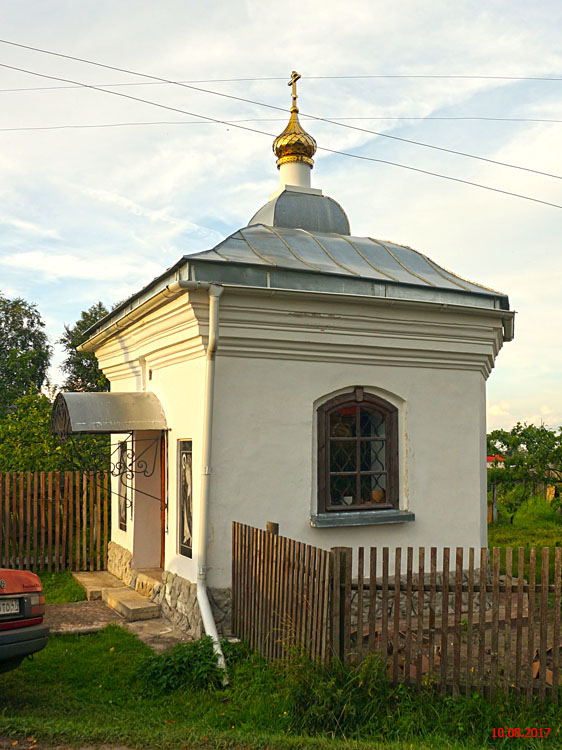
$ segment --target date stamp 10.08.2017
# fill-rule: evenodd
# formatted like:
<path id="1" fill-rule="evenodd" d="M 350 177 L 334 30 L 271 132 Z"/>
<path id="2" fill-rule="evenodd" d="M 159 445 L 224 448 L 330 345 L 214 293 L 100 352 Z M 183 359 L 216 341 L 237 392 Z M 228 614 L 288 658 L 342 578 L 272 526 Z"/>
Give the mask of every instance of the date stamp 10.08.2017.
<path id="1" fill-rule="evenodd" d="M 492 733 L 492 738 L 544 738 L 546 739 L 551 731 L 551 727 L 493 727 L 491 731 Z"/>

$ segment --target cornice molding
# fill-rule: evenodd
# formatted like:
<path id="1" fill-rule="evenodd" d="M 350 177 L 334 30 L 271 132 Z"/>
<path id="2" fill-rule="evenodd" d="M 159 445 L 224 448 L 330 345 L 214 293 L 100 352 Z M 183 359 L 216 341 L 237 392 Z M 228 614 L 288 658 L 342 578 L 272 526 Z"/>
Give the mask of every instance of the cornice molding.
<path id="1" fill-rule="evenodd" d="M 330 346 L 324 346 L 309 342 L 302 342 L 298 347 L 291 341 L 291 347 L 273 346 L 268 341 L 255 341 L 251 344 L 246 340 L 222 341 L 217 357 L 252 358 L 366 365 L 370 366 L 427 368 L 434 369 L 469 370 L 480 372 L 484 378 L 488 377 L 494 365 L 494 358 L 491 352 L 471 353 L 433 350 L 393 349 L 375 346 L 369 347 L 340 347 L 336 349 Z"/>
<path id="2" fill-rule="evenodd" d="M 504 340 L 500 311 L 392 303 L 386 306 L 343 302 L 328 309 L 325 298 L 269 298 L 238 294 L 225 296 L 220 309 L 220 334 L 219 357 L 263 358 L 365 364 L 385 366 L 475 370 L 487 378 Z M 143 356 L 153 370 L 203 357 L 206 351 L 208 327 L 208 305 L 199 299 L 194 301 L 185 295 L 150 313 L 107 341 L 97 352 L 101 367 L 112 380 L 133 377 L 134 362 Z M 125 351 L 130 361 L 122 362 Z M 297 302 L 298 310 L 290 302 Z"/>

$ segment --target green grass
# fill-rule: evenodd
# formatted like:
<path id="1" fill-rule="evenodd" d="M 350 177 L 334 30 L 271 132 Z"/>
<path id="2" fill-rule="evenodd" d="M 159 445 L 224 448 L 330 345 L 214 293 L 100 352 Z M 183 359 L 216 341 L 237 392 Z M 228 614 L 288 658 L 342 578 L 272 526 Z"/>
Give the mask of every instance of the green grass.
<path id="1" fill-rule="evenodd" d="M 151 750 L 159 748 L 219 748 L 258 749 L 304 748 L 312 750 L 425 750 L 431 748 L 455 750 L 514 746 L 514 740 L 490 740 L 492 727 L 552 726 L 551 739 L 518 741 L 527 748 L 560 747 L 561 712 L 549 705 L 527 707 L 514 701 L 489 703 L 478 698 L 441 698 L 428 689 L 421 696 L 403 688 L 393 689 L 383 680 L 375 663 L 355 671 L 337 666 L 322 671 L 297 658 L 286 667 L 269 665 L 253 654 L 241 660 L 230 669 L 231 683 L 226 689 L 177 689 L 163 693 L 147 690 L 147 674 L 155 675 L 155 659 L 148 647 L 123 628 L 111 626 L 94 635 L 51 637 L 47 648 L 12 672 L 3 675 L 0 687 L 0 735 L 21 740 L 31 735 L 44 742 L 80 744 L 114 743 Z"/>
<path id="2" fill-rule="evenodd" d="M 86 599 L 86 594 L 84 590 L 75 580 L 70 571 L 58 572 L 60 573 L 48 572 L 44 572 L 38 573 L 42 583 L 46 599 L 46 604 L 82 601 Z"/>
<path id="3" fill-rule="evenodd" d="M 505 573 L 505 547 L 513 547 L 514 572 L 518 571 L 517 566 L 518 547 L 523 547 L 525 551 L 525 577 L 528 577 L 530 550 L 534 546 L 537 550 L 537 572 L 540 568 L 542 548 L 547 546 L 551 549 L 549 561 L 551 577 L 554 572 L 554 548 L 562 545 L 562 515 L 558 514 L 555 508 L 541 496 L 534 496 L 525 502 L 515 514 L 511 524 L 508 513 L 503 514 L 500 506 L 500 519 L 488 528 L 488 540 L 489 548 L 498 547 L 502 550 L 501 555 L 501 569 Z"/>

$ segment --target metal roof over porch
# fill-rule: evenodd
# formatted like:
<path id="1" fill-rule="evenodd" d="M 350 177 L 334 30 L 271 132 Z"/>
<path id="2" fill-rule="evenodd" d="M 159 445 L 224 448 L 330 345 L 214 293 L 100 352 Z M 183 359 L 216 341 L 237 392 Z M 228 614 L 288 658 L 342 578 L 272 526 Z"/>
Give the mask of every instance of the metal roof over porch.
<path id="1" fill-rule="evenodd" d="M 51 432 L 61 438 L 71 434 L 120 433 L 142 430 L 167 430 L 167 424 L 163 409 L 157 397 L 150 392 L 112 393 L 105 392 L 79 393 L 59 393 L 54 403 L 51 418 Z"/>

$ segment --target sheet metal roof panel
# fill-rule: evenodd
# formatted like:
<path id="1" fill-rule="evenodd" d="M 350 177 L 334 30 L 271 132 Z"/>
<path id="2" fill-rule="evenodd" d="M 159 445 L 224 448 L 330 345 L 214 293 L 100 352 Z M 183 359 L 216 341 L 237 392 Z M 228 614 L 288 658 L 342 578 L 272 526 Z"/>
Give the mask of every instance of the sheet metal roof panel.
<path id="1" fill-rule="evenodd" d="M 388 279 L 398 282 L 410 283 L 412 279 L 411 275 L 386 251 L 371 238 L 355 237 L 350 237 L 349 239 L 357 249 L 357 252 L 362 254 L 368 263 L 373 266 L 378 270 L 378 274 L 373 270 L 375 277 L 381 276 Z"/>
<path id="2" fill-rule="evenodd" d="M 241 235 L 238 231 L 224 240 L 211 250 L 201 252 L 184 256 L 187 261 L 198 257 L 209 258 L 211 253 L 218 255 L 221 261 L 261 263 L 268 265 L 271 263 L 253 252 L 245 239 Z"/>
<path id="3" fill-rule="evenodd" d="M 238 231 L 236 239 L 240 238 L 244 243 L 245 247 L 240 245 L 236 242 L 230 242 L 231 237 L 216 249 L 228 260 L 250 262 L 261 262 L 275 266 L 302 268 L 307 264 L 298 259 L 275 233 L 261 224 Z"/>
<path id="4" fill-rule="evenodd" d="M 317 242 L 321 244 L 325 251 L 341 269 L 359 277 L 372 277 L 375 272 L 374 270 L 357 251 L 353 245 L 342 236 L 335 234 L 324 234 L 316 233 Z"/>
<path id="5" fill-rule="evenodd" d="M 338 267 L 316 240 L 313 234 L 302 230 L 293 228 L 289 229 L 276 227 L 273 231 L 278 232 L 290 245 L 299 258 L 306 260 L 306 264 L 316 270 L 323 273 L 336 273 L 341 270 Z"/>
<path id="6" fill-rule="evenodd" d="M 385 282 L 423 288 L 428 291 L 434 289 L 451 290 L 462 294 L 483 295 L 502 298 L 502 308 L 507 304 L 507 297 L 503 294 L 463 279 L 440 267 L 421 253 L 402 245 L 376 239 L 347 236 L 331 233 L 311 232 L 301 229 L 252 225 L 233 234 L 214 249 L 185 257 L 186 261 L 206 260 L 219 260 L 236 264 L 261 265 L 268 267 L 289 269 L 313 272 L 326 281 L 328 275 L 348 276 L 352 278 Z M 312 288 L 310 277 L 307 273 L 303 288 Z M 321 283 L 313 285 L 316 290 L 322 287 Z"/>
<path id="7" fill-rule="evenodd" d="M 382 280 L 363 278 L 342 273 L 319 274 L 315 272 L 275 267 L 268 270 L 263 266 L 259 267 L 248 264 L 237 264 L 219 263 L 198 259 L 192 263 L 191 276 L 193 280 L 222 283 L 226 285 L 268 288 L 282 290 L 321 292 L 365 296 L 381 297 L 417 301 L 427 301 L 441 304 L 462 305 L 493 309 L 507 309 L 507 298 L 500 295 L 467 292 L 459 288 L 442 288 L 410 283 L 397 283 L 387 279 Z"/>
<path id="8" fill-rule="evenodd" d="M 134 430 L 167 430 L 166 419 L 161 404 L 155 394 L 148 392 L 115 393 L 94 392 L 92 393 L 59 393 L 53 406 L 51 421 L 52 432 L 60 436 L 79 433 L 122 433 Z"/>
<path id="9" fill-rule="evenodd" d="M 349 234 L 350 230 L 348 219 L 342 207 L 330 197 L 296 191 L 292 188 L 286 189 L 260 209 L 248 222 L 248 226 L 261 224 L 276 227 L 299 228 L 306 229 L 312 232 L 332 232 L 344 234 Z"/>

